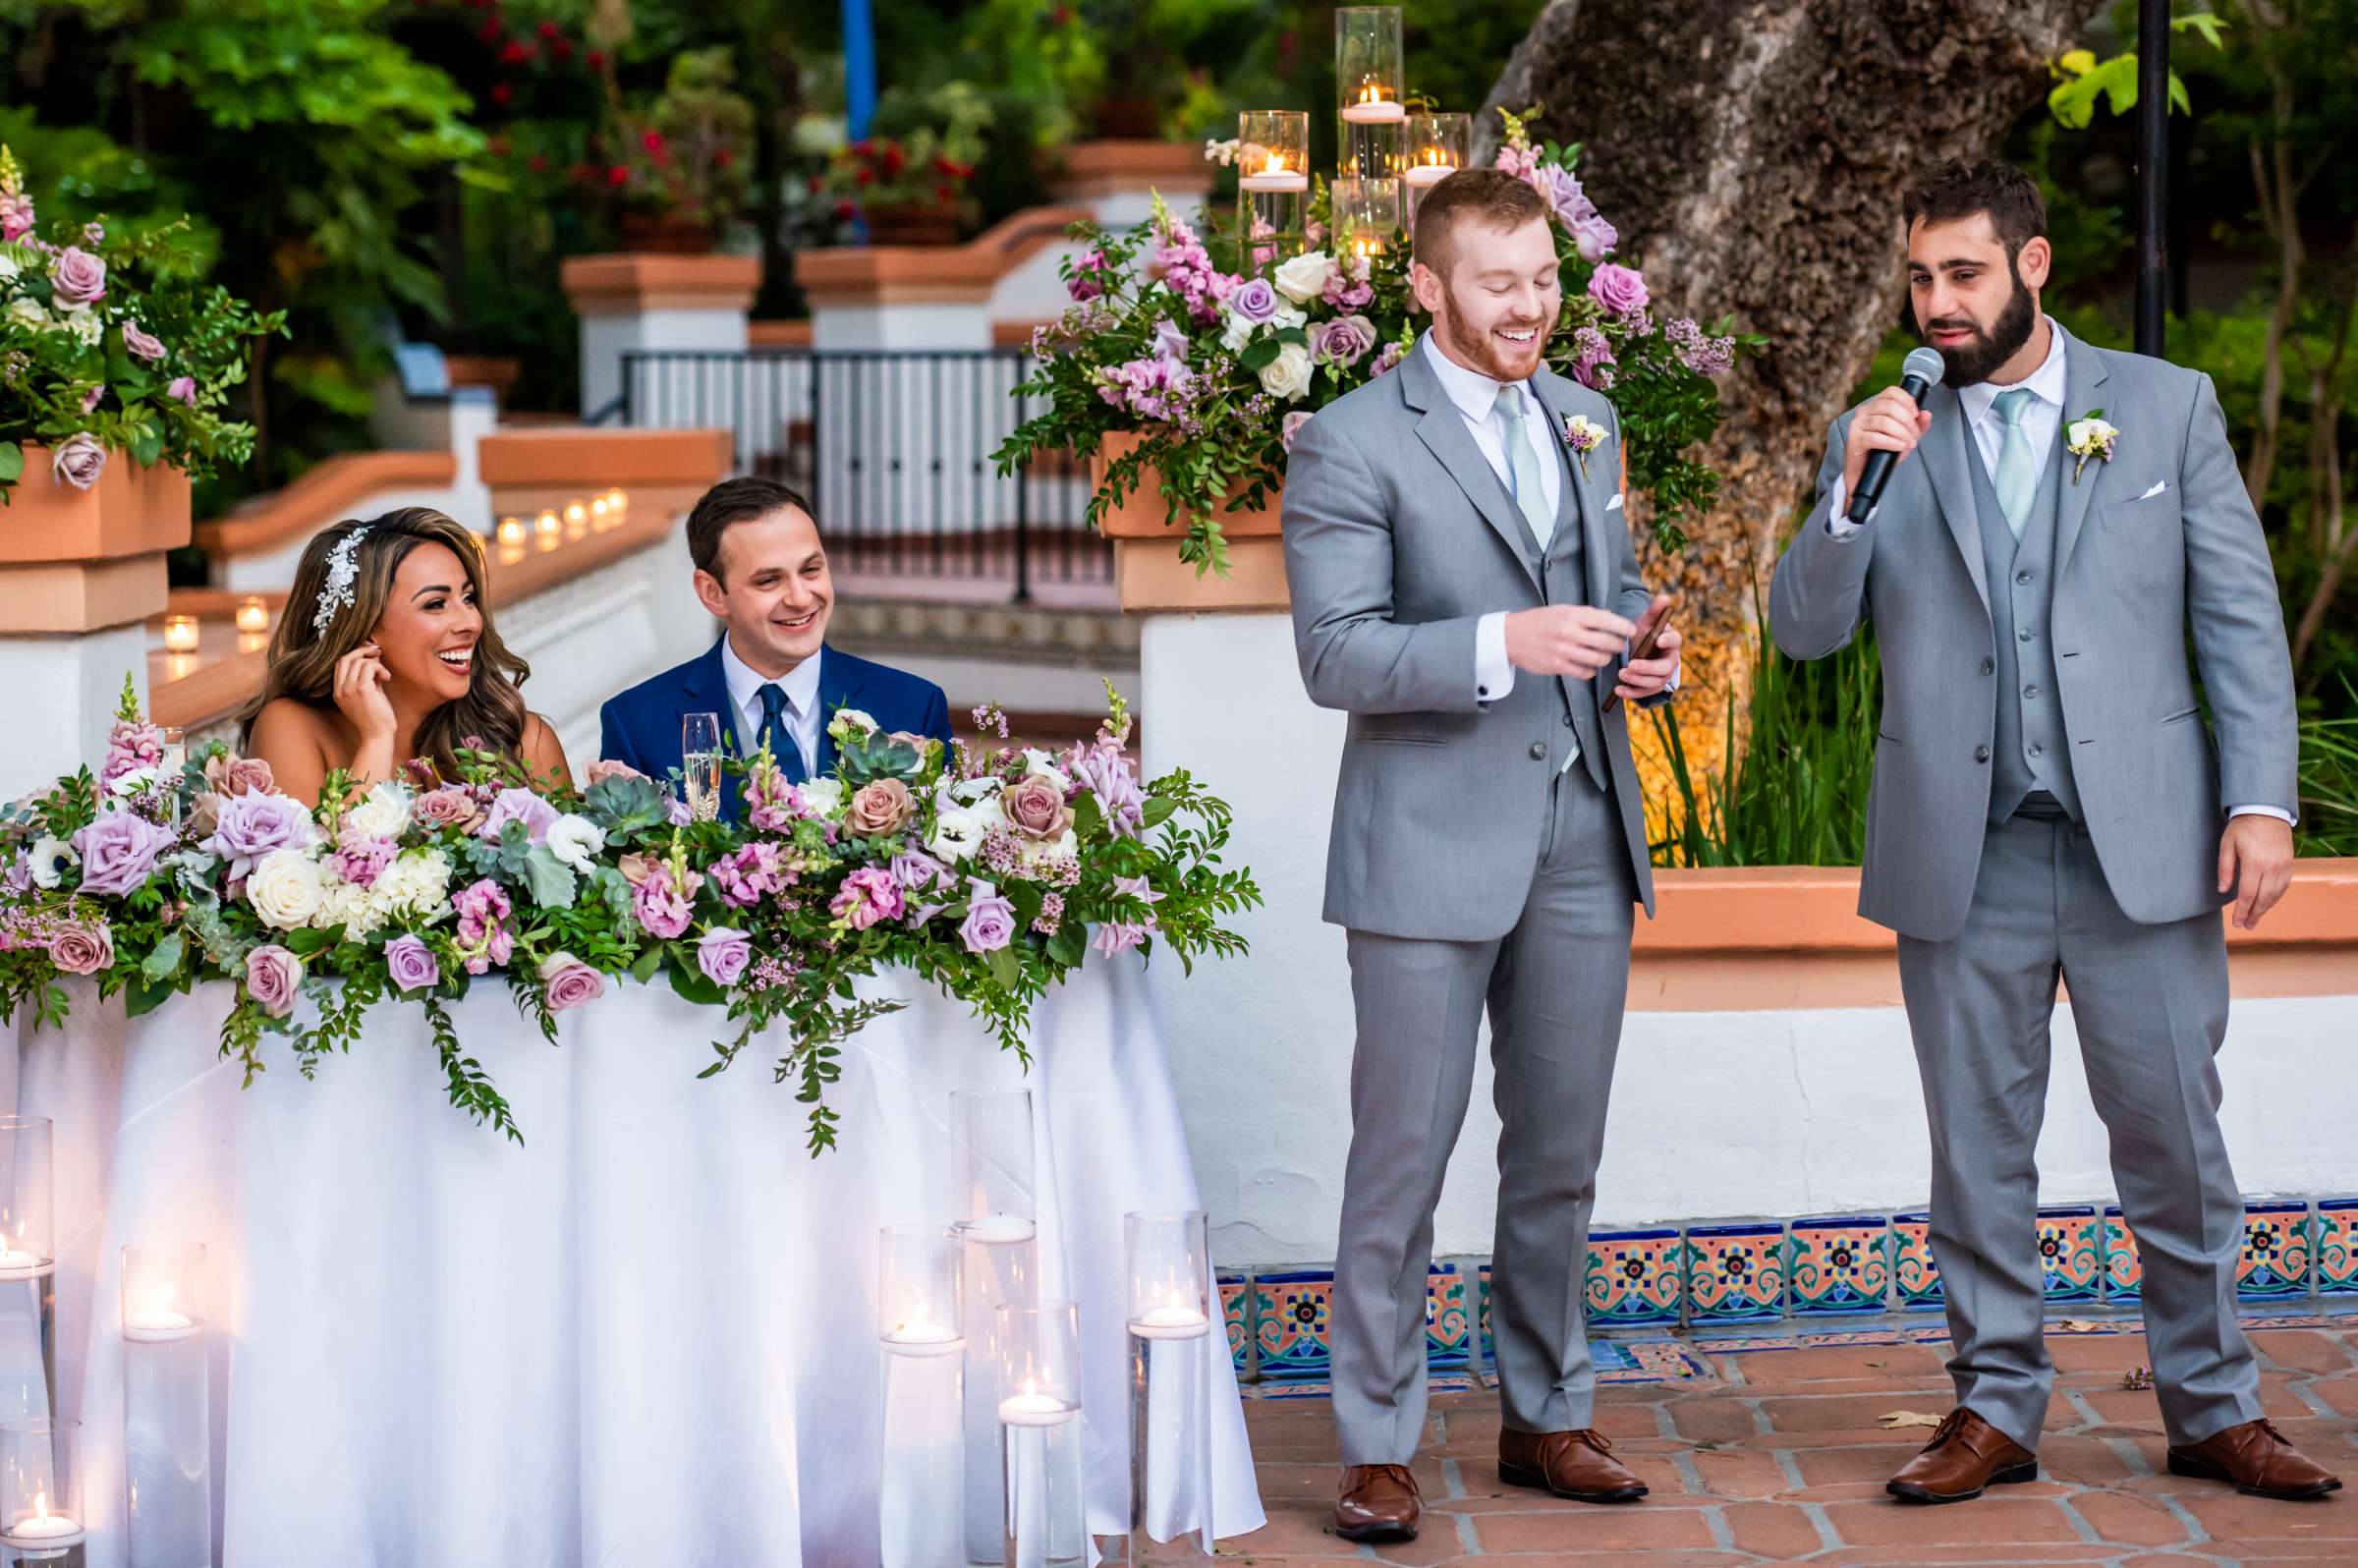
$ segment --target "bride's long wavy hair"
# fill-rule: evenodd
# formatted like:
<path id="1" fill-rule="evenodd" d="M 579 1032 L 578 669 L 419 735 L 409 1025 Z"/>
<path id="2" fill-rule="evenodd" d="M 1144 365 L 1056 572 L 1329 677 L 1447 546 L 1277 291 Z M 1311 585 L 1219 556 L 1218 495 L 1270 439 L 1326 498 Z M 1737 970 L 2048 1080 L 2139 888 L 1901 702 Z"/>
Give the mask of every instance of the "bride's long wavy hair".
<path id="1" fill-rule="evenodd" d="M 267 671 L 260 693 L 240 714 L 240 746 L 249 745 L 255 716 L 273 699 L 292 698 L 325 713 L 335 713 L 334 679 L 337 661 L 372 637 L 387 604 L 400 564 L 421 545 L 439 542 L 459 557 L 482 618 L 467 695 L 433 708 L 417 730 L 413 753 L 429 760 L 445 780 L 459 777 L 455 752 L 462 738 L 477 738 L 486 750 L 518 757 L 529 714 L 519 688 L 530 675 L 529 665 L 500 643 L 489 608 L 481 539 L 450 517 L 429 508 L 410 506 L 367 520 L 344 520 L 312 536 L 297 566 L 287 604 L 269 645 Z M 354 550 L 353 601 L 341 605 L 322 631 L 313 629 L 316 611 L 326 588 L 330 555 L 357 532 L 362 534 Z"/>

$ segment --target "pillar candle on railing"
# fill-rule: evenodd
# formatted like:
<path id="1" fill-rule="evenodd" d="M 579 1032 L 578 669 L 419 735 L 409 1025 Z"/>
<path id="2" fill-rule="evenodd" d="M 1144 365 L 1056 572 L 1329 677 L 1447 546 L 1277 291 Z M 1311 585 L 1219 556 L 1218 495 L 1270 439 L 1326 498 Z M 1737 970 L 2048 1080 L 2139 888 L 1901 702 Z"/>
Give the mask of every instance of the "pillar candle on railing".
<path id="1" fill-rule="evenodd" d="M 65 1562 L 79 1559 L 84 1529 L 79 1447 L 80 1423 L 40 1420 L 0 1422 L 0 1545 L 9 1548 L 20 1562 Z"/>
<path id="2" fill-rule="evenodd" d="M 879 1238 L 878 1329 L 880 1352 L 882 1462 L 878 1492 L 882 1568 L 941 1568 L 964 1561 L 963 1506 L 965 1491 L 963 1421 L 965 1339 L 962 1331 L 961 1242 L 947 1226 L 904 1224 L 884 1227 Z"/>
<path id="3" fill-rule="evenodd" d="M 1089 1547 L 1082 1485 L 1078 1309 L 1073 1301 L 1049 1300 L 1033 1307 L 1004 1306 L 998 1309 L 996 1327 L 1000 1391 L 997 1409 L 1004 1492 L 1004 1562 L 1007 1568 L 1077 1568 L 1086 1562 Z"/>
<path id="4" fill-rule="evenodd" d="M 1337 90 L 1338 145 L 1337 177 L 1370 180 L 1396 178 L 1400 171 L 1405 101 L 1402 15 L 1400 7 L 1344 7 L 1335 12 L 1335 78 Z"/>
<path id="5" fill-rule="evenodd" d="M 1239 114 L 1238 180 L 1238 233 L 1250 247 L 1246 259 L 1253 268 L 1298 253 L 1303 248 L 1309 184 L 1308 113 L 1304 111 L 1245 111 Z"/>
<path id="6" fill-rule="evenodd" d="M 205 1249 L 197 1243 L 155 1247 L 126 1247 L 122 1254 L 121 1298 L 124 1373 L 126 1557 L 129 1568 L 209 1568 L 211 1561 L 209 1374 L 205 1334 Z"/>
<path id="7" fill-rule="evenodd" d="M 1150 1542 L 1165 1542 L 1186 1535 L 1202 1555 L 1214 1551 L 1210 1486 L 1209 1400 L 1213 1304 L 1205 1213 L 1193 1211 L 1124 1214 L 1128 1344 L 1131 1500 L 1129 1561 L 1144 1562 Z"/>
<path id="8" fill-rule="evenodd" d="M 964 1324 L 967 1334 L 964 1400 L 966 1562 L 995 1565 L 1003 1560 L 1005 1500 L 998 1437 L 999 1371 L 996 1313 L 1005 1304 L 1028 1310 L 1038 1301 L 1039 1283 L 1032 1095 L 1028 1089 L 957 1091 L 951 1094 L 953 1153 L 957 1185 L 955 1229 L 963 1245 Z"/>
<path id="9" fill-rule="evenodd" d="M 52 1123 L 41 1117 L 0 1116 L 0 1421 L 47 1418 L 56 1412 L 54 1193 Z"/>
<path id="10" fill-rule="evenodd" d="M 1464 113 L 1431 112 L 1411 114 L 1406 121 L 1404 164 L 1401 171 L 1404 226 L 1413 232 L 1417 202 L 1422 193 L 1471 162 L 1471 117 Z"/>

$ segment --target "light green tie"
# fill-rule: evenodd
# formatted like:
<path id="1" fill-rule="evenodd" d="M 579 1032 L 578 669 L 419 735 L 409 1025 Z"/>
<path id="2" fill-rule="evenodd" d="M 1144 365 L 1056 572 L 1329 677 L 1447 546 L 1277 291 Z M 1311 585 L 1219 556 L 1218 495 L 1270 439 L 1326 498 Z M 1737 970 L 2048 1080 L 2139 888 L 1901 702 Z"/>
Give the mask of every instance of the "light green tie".
<path id="1" fill-rule="evenodd" d="M 1993 405 L 2005 426 L 1994 476 L 1994 489 L 2003 517 L 2017 541 L 2021 539 L 2038 484 L 2039 478 L 2025 422 L 2037 398 L 2028 387 L 2015 387 L 1999 394 Z"/>
<path id="2" fill-rule="evenodd" d="M 1537 456 L 1525 430 L 1525 414 L 1521 393 L 1515 385 L 1500 386 L 1494 402 L 1494 412 L 1502 421 L 1510 478 L 1510 488 L 1543 552 L 1548 547 L 1555 518 L 1547 506 Z"/>

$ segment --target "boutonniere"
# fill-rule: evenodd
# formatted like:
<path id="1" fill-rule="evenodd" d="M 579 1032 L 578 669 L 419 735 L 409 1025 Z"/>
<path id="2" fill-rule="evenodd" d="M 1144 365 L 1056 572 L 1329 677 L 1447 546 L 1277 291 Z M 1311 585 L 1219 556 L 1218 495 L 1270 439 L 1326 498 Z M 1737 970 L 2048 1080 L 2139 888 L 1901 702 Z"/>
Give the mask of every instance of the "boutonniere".
<path id="1" fill-rule="evenodd" d="M 1565 444 L 1573 453 L 1578 461 L 1584 482 L 1589 476 L 1586 463 L 1588 454 L 1598 448 L 1606 436 L 1606 429 L 1580 415 L 1572 415 L 1565 418 L 1562 435 Z"/>
<path id="2" fill-rule="evenodd" d="M 2112 460 L 2114 445 L 2120 433 L 2117 428 L 2105 420 L 2103 409 L 2094 409 L 2067 428 L 2067 449 L 2076 459 L 2073 481 L 2077 485 L 2088 460 L 2097 458 L 2107 464 Z"/>

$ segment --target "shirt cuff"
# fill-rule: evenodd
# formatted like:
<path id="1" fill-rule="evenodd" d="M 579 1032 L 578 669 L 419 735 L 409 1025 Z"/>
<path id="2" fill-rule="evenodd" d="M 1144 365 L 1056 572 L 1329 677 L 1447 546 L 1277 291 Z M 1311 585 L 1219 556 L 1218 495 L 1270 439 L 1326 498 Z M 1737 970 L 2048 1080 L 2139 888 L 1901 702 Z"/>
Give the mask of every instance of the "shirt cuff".
<path id="1" fill-rule="evenodd" d="M 1837 475 L 1833 480 L 1828 495 L 1829 507 L 1825 527 L 1828 536 L 1837 541 L 1845 541 L 1862 532 L 1866 524 L 1850 522 L 1846 514 L 1846 484 L 1843 476 Z M 1866 523 L 1872 523 L 1875 513 L 1881 510 L 1879 506 L 1871 510 Z"/>
<path id="2" fill-rule="evenodd" d="M 1504 624 L 1507 612 L 1498 611 L 1484 614 L 1478 622 L 1476 644 L 1475 680 L 1477 700 L 1486 703 L 1501 700 L 1510 694 L 1514 685 L 1515 671 L 1507 656 Z"/>
<path id="3" fill-rule="evenodd" d="M 2243 805 L 2229 808 L 2227 814 L 2229 818 L 2244 815 L 2266 815 L 2293 825 L 2294 815 L 2280 808 L 2265 805 Z"/>

